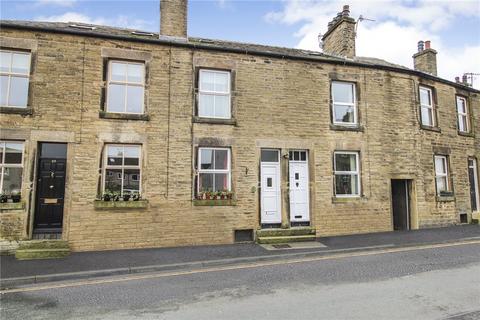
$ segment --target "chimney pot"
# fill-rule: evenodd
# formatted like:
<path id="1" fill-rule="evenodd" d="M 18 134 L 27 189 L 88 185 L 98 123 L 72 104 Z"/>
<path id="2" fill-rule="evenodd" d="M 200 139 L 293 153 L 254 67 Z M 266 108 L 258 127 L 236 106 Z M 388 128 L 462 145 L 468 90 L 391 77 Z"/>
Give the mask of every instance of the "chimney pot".
<path id="1" fill-rule="evenodd" d="M 425 49 L 430 49 L 431 48 L 430 44 L 431 46 L 431 42 L 428 40 L 429 41 L 425 41 Z"/>
<path id="2" fill-rule="evenodd" d="M 465 73 L 462 77 L 462 81 L 465 85 L 466 84 L 468 83 L 468 79 L 466 74 Z"/>
<path id="3" fill-rule="evenodd" d="M 343 7 L 342 16 L 344 17 L 348 17 L 350 13 L 349 6 L 350 5 L 344 5 Z"/>
<path id="4" fill-rule="evenodd" d="M 420 40 L 419 42 L 418 40 L 418 52 L 422 52 L 424 49 L 424 41 Z"/>
<path id="5" fill-rule="evenodd" d="M 456 83 L 460 83 L 460 77 L 456 76 L 458 77 L 455 77 L 455 81 Z"/>

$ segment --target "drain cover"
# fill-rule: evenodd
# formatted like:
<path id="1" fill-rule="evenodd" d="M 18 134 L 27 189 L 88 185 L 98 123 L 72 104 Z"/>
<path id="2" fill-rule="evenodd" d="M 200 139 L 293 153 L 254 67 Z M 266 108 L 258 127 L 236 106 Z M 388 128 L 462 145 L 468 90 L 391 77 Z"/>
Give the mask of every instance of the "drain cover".
<path id="1" fill-rule="evenodd" d="M 292 247 L 288 244 L 275 244 L 271 246 L 277 249 L 287 249 Z"/>

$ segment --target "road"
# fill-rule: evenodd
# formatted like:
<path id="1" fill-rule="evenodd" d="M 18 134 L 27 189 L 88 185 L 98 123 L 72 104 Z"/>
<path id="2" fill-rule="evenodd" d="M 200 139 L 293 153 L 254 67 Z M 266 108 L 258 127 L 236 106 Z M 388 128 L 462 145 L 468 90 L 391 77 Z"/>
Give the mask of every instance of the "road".
<path id="1" fill-rule="evenodd" d="M 386 250 L 365 254 L 354 253 L 328 258 L 242 265 L 198 270 L 130 276 L 62 284 L 43 284 L 38 286 L 20 288 L 14 292 L 2 293 L 1 319 L 229 319 L 430 319 L 448 319 L 463 320 L 480 319 L 480 241 L 475 243 L 425 247 L 398 251 Z"/>

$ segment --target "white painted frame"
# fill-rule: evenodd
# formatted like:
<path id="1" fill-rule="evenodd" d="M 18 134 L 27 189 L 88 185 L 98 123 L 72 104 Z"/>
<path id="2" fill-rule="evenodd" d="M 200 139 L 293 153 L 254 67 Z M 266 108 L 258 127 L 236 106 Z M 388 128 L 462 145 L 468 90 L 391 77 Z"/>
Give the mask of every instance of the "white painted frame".
<path id="1" fill-rule="evenodd" d="M 357 126 L 358 124 L 358 110 L 356 92 L 356 83 L 354 82 L 342 81 L 332 81 L 331 84 L 332 107 L 332 120 L 333 124 L 337 125 L 346 126 Z M 336 83 L 341 84 L 347 84 L 351 85 L 353 102 L 352 103 L 340 102 L 335 102 L 335 97 L 333 87 Z M 354 118 L 354 122 L 350 122 L 336 121 L 335 116 L 335 105 L 353 107 Z"/>
<path id="2" fill-rule="evenodd" d="M 121 169 L 121 196 L 123 196 L 124 182 L 124 169 L 139 169 L 139 176 L 140 176 L 138 180 L 139 184 L 139 195 L 142 195 L 142 145 L 138 144 L 117 144 L 111 143 L 109 144 L 105 144 L 103 152 L 104 152 L 103 158 L 102 179 L 102 194 L 105 194 L 106 174 L 107 169 Z M 125 166 L 124 163 L 125 153 L 123 149 L 122 156 L 122 165 L 108 165 L 108 149 L 110 146 L 115 147 L 139 147 L 139 156 L 138 160 L 139 162 L 138 166 Z"/>
<path id="3" fill-rule="evenodd" d="M 470 125 L 469 112 L 468 108 L 467 101 L 464 97 L 458 96 L 456 96 L 457 119 L 458 123 L 458 131 L 464 133 L 469 133 L 470 131 Z M 462 113 L 459 107 L 459 101 L 463 101 L 464 107 L 466 109 Z M 465 121 L 465 125 L 466 127 L 462 130 L 461 126 L 462 120 L 463 118 Z"/>
<path id="4" fill-rule="evenodd" d="M 435 183 L 436 191 L 437 195 L 440 195 L 440 192 L 443 191 L 449 192 L 451 189 L 449 175 L 449 169 L 448 160 L 447 156 L 443 155 L 435 155 L 434 157 L 435 177 Z M 445 179 L 446 183 L 446 190 L 439 190 L 438 185 L 438 179 Z M 436 164 L 437 163 L 437 159 L 441 160 L 445 169 L 445 172 L 440 171 L 440 167 L 439 169 Z"/>
<path id="5" fill-rule="evenodd" d="M 24 159 L 25 145 L 24 141 L 5 140 L 1 140 L 0 143 L 3 147 L 2 156 L 2 160 L 0 164 L 0 194 L 4 193 L 3 192 L 4 168 L 22 168 L 22 172 L 20 190 L 22 189 L 24 169 Z M 6 145 L 7 143 L 11 143 L 22 144 L 22 148 L 21 163 L 19 164 L 5 164 Z"/>
<path id="6" fill-rule="evenodd" d="M 436 125 L 435 106 L 433 98 L 433 93 L 432 89 L 423 86 L 419 86 L 419 98 L 421 110 L 420 111 L 421 124 L 425 126 L 433 127 L 437 126 Z M 427 109 L 427 110 L 431 115 L 432 123 L 430 124 L 424 122 L 425 120 L 422 115 L 422 111 L 423 109 Z M 422 91 L 426 91 L 428 94 L 430 102 L 430 104 L 428 104 L 422 103 L 421 94 Z"/>
<path id="7" fill-rule="evenodd" d="M 131 114 L 144 114 L 145 110 L 145 63 L 140 62 L 136 62 L 121 60 L 109 60 L 108 65 L 107 92 L 105 111 L 114 113 Z M 110 84 L 126 86 L 135 86 L 142 87 L 142 98 L 141 105 L 142 107 L 141 112 L 127 112 L 128 90 L 125 90 L 124 111 L 110 111 L 109 109 L 110 91 Z M 123 64 L 127 65 L 126 69 L 125 78 L 127 80 L 123 81 L 111 80 L 112 63 L 116 63 Z M 142 73 L 141 82 L 128 82 L 128 65 L 142 65 Z"/>
<path id="8" fill-rule="evenodd" d="M 11 56 L 10 61 L 9 72 L 0 72 L 0 76 L 8 76 L 6 102 L 7 100 L 7 105 L 2 105 L 3 107 L 20 108 L 28 108 L 28 101 L 30 81 L 31 63 L 31 53 L 23 51 L 9 50 L 1 49 L 0 52 L 5 52 L 10 53 Z M 27 98 L 27 105 L 23 106 L 17 106 L 9 104 L 10 98 L 10 85 L 12 77 L 26 78 L 28 79 Z M 28 71 L 26 74 L 22 73 L 16 73 L 12 72 L 13 60 L 13 54 L 19 54 L 28 55 Z"/>
<path id="9" fill-rule="evenodd" d="M 197 183 L 197 194 L 200 193 L 200 174 L 203 173 L 214 173 L 227 174 L 228 184 L 228 191 L 231 191 L 231 152 L 230 148 L 212 147 L 200 147 L 198 149 L 197 172 L 198 172 Z M 227 169 L 201 169 L 201 165 L 202 161 L 201 156 L 201 151 L 204 150 L 226 150 L 227 152 Z M 215 182 L 213 178 L 213 183 L 215 186 Z M 214 162 L 212 165 L 214 166 Z"/>
<path id="10" fill-rule="evenodd" d="M 198 116 L 202 118 L 225 119 L 231 119 L 232 115 L 231 92 L 231 72 L 227 71 L 207 69 L 199 69 L 199 77 L 198 81 L 199 93 L 198 97 L 197 110 Z M 206 115 L 200 115 L 200 100 L 202 95 L 220 96 L 224 96 L 228 97 L 229 104 L 228 105 L 228 116 L 224 117 L 220 117 L 213 115 L 214 116 Z M 206 74 L 204 73 L 225 74 L 228 76 L 227 83 L 228 87 L 227 91 L 223 92 L 219 91 L 212 91 L 204 90 L 202 86 L 202 74 Z M 213 107 L 215 115 L 215 104 Z"/>
<path id="11" fill-rule="evenodd" d="M 334 193 L 335 197 L 340 198 L 353 198 L 361 196 L 361 190 L 360 163 L 360 153 L 356 151 L 335 151 L 333 156 L 334 174 Z M 336 183 L 337 175 L 349 175 L 357 177 L 358 189 L 358 194 L 336 194 Z M 336 171 L 336 154 L 342 154 L 355 155 L 356 167 L 356 171 Z"/>

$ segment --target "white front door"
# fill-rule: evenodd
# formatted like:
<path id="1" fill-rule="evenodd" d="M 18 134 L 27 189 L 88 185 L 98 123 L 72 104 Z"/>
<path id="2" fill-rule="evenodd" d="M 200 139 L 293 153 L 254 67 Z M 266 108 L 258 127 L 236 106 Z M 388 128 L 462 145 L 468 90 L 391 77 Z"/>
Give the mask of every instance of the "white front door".
<path id="1" fill-rule="evenodd" d="M 281 199 L 280 176 L 280 172 L 279 151 L 277 150 L 262 149 L 261 152 L 261 224 L 276 224 L 281 223 Z"/>
<path id="2" fill-rule="evenodd" d="M 290 222 L 310 222 L 309 211 L 309 183 L 307 151 L 303 150 L 298 151 L 290 151 L 289 169 L 290 211 Z"/>

